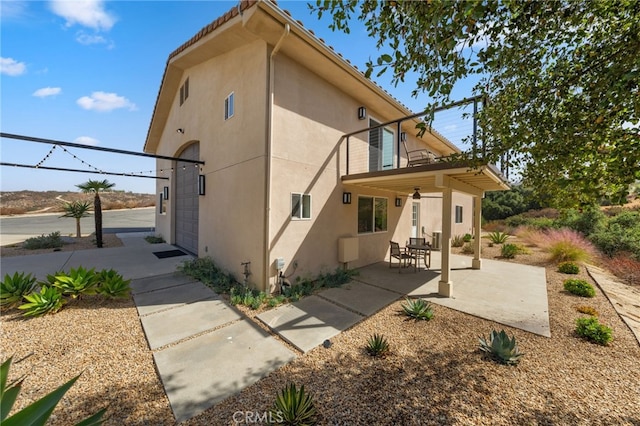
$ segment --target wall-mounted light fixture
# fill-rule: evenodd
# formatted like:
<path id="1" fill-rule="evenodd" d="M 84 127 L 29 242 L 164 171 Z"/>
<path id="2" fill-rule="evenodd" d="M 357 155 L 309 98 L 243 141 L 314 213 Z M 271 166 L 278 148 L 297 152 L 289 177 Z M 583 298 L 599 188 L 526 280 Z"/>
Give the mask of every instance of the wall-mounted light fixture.
<path id="1" fill-rule="evenodd" d="M 184 134 L 185 132 L 183 128 L 178 128 L 176 131 L 177 133 Z"/>
<path id="2" fill-rule="evenodd" d="M 402 199 L 398 197 L 396 197 L 395 200 L 395 206 L 397 207 L 401 207 L 402 205 Z"/>
<path id="3" fill-rule="evenodd" d="M 164 200 L 168 200 L 169 198 L 169 188 L 168 186 L 164 186 L 163 191 L 163 196 Z"/>
<path id="4" fill-rule="evenodd" d="M 401 141 L 404 142 L 406 141 L 407 137 L 406 132 L 401 132 L 400 137 L 401 135 Z"/>
<path id="5" fill-rule="evenodd" d="M 421 198 L 421 194 L 419 192 L 420 188 L 418 187 L 417 187 L 413 189 L 416 190 L 412 196 L 412 198 L 415 200 L 420 200 Z"/>
<path id="6" fill-rule="evenodd" d="M 358 108 L 358 118 L 359 120 L 363 120 L 365 119 L 367 115 L 366 108 L 363 106 L 362 106 Z"/>
<path id="7" fill-rule="evenodd" d="M 351 192 L 343 192 L 343 196 L 342 200 L 343 204 L 351 204 L 352 196 Z"/>
<path id="8" fill-rule="evenodd" d="M 205 175 L 199 175 L 198 186 L 198 194 L 202 196 L 206 195 L 205 194 Z"/>

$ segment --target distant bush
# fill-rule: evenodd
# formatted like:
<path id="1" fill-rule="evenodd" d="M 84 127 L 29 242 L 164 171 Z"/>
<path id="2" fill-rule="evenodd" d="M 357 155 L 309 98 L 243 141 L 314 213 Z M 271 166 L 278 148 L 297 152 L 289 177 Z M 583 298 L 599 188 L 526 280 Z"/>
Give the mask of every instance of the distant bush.
<path id="1" fill-rule="evenodd" d="M 60 248 L 65 244 L 61 238 L 60 233 L 57 231 L 45 236 L 44 234 L 40 236 L 36 237 L 29 238 L 23 243 L 23 247 L 28 250 Z"/>
<path id="2" fill-rule="evenodd" d="M 537 229 L 547 229 L 552 228 L 556 225 L 554 219 L 549 218 L 545 217 L 531 217 L 522 214 L 514 216 L 505 219 L 505 224 L 512 228 L 516 228 L 522 226 L 526 226 L 531 227 Z"/>
<path id="3" fill-rule="evenodd" d="M 625 252 L 631 253 L 636 259 L 640 260 L 640 212 L 625 211 L 616 216 L 609 218 L 605 225 L 596 232 L 591 235 L 590 239 L 596 247 L 609 257 L 613 257 L 616 253 Z"/>
<path id="4" fill-rule="evenodd" d="M 165 243 L 165 241 L 163 237 L 161 236 L 149 235 L 143 238 L 149 243 L 152 244 L 156 244 Z"/>
<path id="5" fill-rule="evenodd" d="M 465 243 L 462 248 L 462 253 L 467 254 L 473 254 L 475 251 L 474 246 L 470 243 Z"/>
<path id="6" fill-rule="evenodd" d="M 461 235 L 455 235 L 452 239 L 451 245 L 453 246 L 451 247 L 462 247 L 464 244 L 464 237 Z"/>
<path id="7" fill-rule="evenodd" d="M 563 282 L 563 286 L 565 290 L 573 294 L 583 297 L 595 297 L 595 290 L 592 285 L 584 280 L 578 279 L 568 279 Z"/>
<path id="8" fill-rule="evenodd" d="M 640 285 L 640 260 L 636 260 L 630 253 L 620 253 L 611 258 L 605 258 L 605 266 L 617 277 L 629 284 L 634 285 Z"/>
<path id="9" fill-rule="evenodd" d="M 541 242 L 541 247 L 551 255 L 551 260 L 558 262 L 570 261 L 575 262 L 580 262 L 587 261 L 594 257 L 596 252 L 592 244 L 578 232 L 567 228 L 561 229 L 551 229 L 546 231 Z"/>
<path id="10" fill-rule="evenodd" d="M 465 243 L 470 242 L 472 241 L 473 237 L 470 233 L 465 233 L 463 237 L 463 240 Z"/>
<path id="11" fill-rule="evenodd" d="M 558 228 L 564 227 L 572 229 L 587 237 L 590 235 L 603 229 L 606 217 L 599 207 L 595 206 L 586 207 L 582 212 L 572 209 L 563 210 L 560 217 L 555 222 Z"/>

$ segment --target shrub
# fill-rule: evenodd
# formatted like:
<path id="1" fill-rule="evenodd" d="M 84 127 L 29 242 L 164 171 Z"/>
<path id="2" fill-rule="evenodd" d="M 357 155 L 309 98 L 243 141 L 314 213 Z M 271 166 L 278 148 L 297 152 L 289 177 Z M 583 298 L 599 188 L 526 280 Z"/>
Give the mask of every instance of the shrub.
<path id="1" fill-rule="evenodd" d="M 586 237 L 602 229 L 603 228 L 606 217 L 599 207 L 600 206 L 589 206 L 581 212 L 574 209 L 568 209 L 562 211 L 559 219 L 557 219 L 556 223 L 558 227 L 566 227 L 574 230 Z"/>
<path id="2" fill-rule="evenodd" d="M 506 241 L 509 237 L 509 235 L 503 232 L 497 231 L 488 234 L 488 237 L 492 243 L 497 244 L 502 244 L 506 242 Z"/>
<path id="3" fill-rule="evenodd" d="M 103 295 L 109 298 L 123 298 L 128 296 L 131 290 L 130 285 L 131 279 L 127 280 L 124 280 L 123 276 L 112 269 L 108 270 L 104 269 L 97 274 L 98 284 L 98 292 Z"/>
<path id="4" fill-rule="evenodd" d="M 604 227 L 590 236 L 590 239 L 596 247 L 611 258 L 618 253 L 623 252 L 631 253 L 636 259 L 640 260 L 640 212 L 635 212 L 625 211 L 616 216 L 609 219 Z"/>
<path id="5" fill-rule="evenodd" d="M 36 278 L 29 274 L 15 272 L 13 275 L 5 274 L 4 280 L 0 284 L 0 306 L 10 308 L 17 306 L 22 302 L 24 296 L 32 292 L 35 287 Z"/>
<path id="6" fill-rule="evenodd" d="M 427 321 L 432 319 L 434 315 L 433 309 L 431 304 L 423 299 L 419 299 L 413 300 L 406 297 L 406 304 L 401 304 L 402 310 L 401 312 L 407 316 L 416 320 L 425 320 Z"/>
<path id="7" fill-rule="evenodd" d="M 55 276 L 55 280 L 53 286 L 59 289 L 62 293 L 62 294 L 71 296 L 72 298 L 76 298 L 83 294 L 93 294 L 97 293 L 97 285 L 99 281 L 99 277 L 95 272 L 94 268 L 88 270 L 80 266 L 77 269 L 71 268 L 68 274 L 63 273 Z"/>
<path id="8" fill-rule="evenodd" d="M 165 243 L 165 241 L 162 236 L 154 236 L 150 235 L 143 238 L 149 243 L 152 244 L 156 244 Z"/>
<path id="9" fill-rule="evenodd" d="M 640 285 L 640 261 L 635 259 L 629 253 L 620 253 L 612 258 L 606 258 L 605 263 L 608 269 L 616 276 L 631 285 Z"/>
<path id="10" fill-rule="evenodd" d="M 540 247 L 549 253 L 553 261 L 560 262 L 566 261 L 579 262 L 587 261 L 595 256 L 595 250 L 592 244 L 576 231 L 565 228 L 546 231 L 541 241 Z"/>
<path id="11" fill-rule="evenodd" d="M 276 398 L 275 404 L 270 413 L 272 418 L 278 423 L 289 425 L 313 425 L 317 424 L 317 415 L 312 396 L 305 393 L 303 384 L 298 391 L 294 383 L 291 384 L 282 389 Z"/>
<path id="12" fill-rule="evenodd" d="M 564 281 L 563 286 L 565 290 L 573 294 L 583 297 L 595 297 L 595 290 L 592 285 L 584 280 L 578 279 L 568 279 Z"/>
<path id="13" fill-rule="evenodd" d="M 212 288 L 218 293 L 223 294 L 229 294 L 232 288 L 240 284 L 232 274 L 227 273 L 216 266 L 211 257 L 204 257 L 189 260 L 182 263 L 177 269 L 183 273 L 194 278 Z"/>
<path id="14" fill-rule="evenodd" d="M 46 249 L 59 248 L 63 246 L 64 242 L 63 242 L 59 232 L 56 231 L 46 236 L 43 233 L 41 236 L 29 238 L 23 243 L 23 247 L 28 250 L 42 249 Z"/>
<path id="15" fill-rule="evenodd" d="M 522 214 L 514 216 L 505 219 L 505 224 L 512 228 L 516 228 L 521 226 L 525 226 L 541 230 L 553 228 L 555 224 L 554 219 L 546 217 L 528 217 Z"/>
<path id="16" fill-rule="evenodd" d="M 504 244 L 501 249 L 501 255 L 503 258 L 510 259 L 515 258 L 516 254 L 518 254 L 518 246 L 514 244 Z"/>
<path id="17" fill-rule="evenodd" d="M 54 313 L 61 309 L 65 302 L 60 291 L 56 288 L 43 285 L 38 293 L 35 292 L 23 297 L 28 303 L 19 306 L 18 309 L 24 310 L 24 316 L 40 316 L 49 313 Z"/>
<path id="18" fill-rule="evenodd" d="M 589 306 L 584 305 L 576 307 L 576 310 L 581 313 L 587 314 L 593 316 L 598 316 L 599 312 L 594 308 Z"/>
<path id="19" fill-rule="evenodd" d="M 473 238 L 471 234 L 469 233 L 465 233 L 463 237 L 463 241 L 466 243 L 471 242 Z"/>
<path id="20" fill-rule="evenodd" d="M 579 272 L 579 266 L 576 264 L 572 262 L 561 262 L 558 266 L 558 271 L 565 274 L 578 274 Z"/>
<path id="21" fill-rule="evenodd" d="M 515 336 L 510 339 L 504 330 L 497 332 L 496 330 L 492 330 L 487 340 L 482 337 L 479 338 L 480 350 L 489 354 L 498 362 L 509 365 L 515 365 L 519 363 L 520 359 L 524 354 L 519 351 Z"/>
<path id="22" fill-rule="evenodd" d="M 9 357 L 0 367 L 0 406 L 3 408 L 0 411 L 0 421 L 5 426 L 36 425 L 44 425 L 49 419 L 56 406 L 68 390 L 70 389 L 80 376 L 78 375 L 48 394 L 16 412 L 10 418 L 8 416 L 21 390 L 22 384 L 24 379 L 22 378 L 7 384 L 12 357 Z M 85 425 L 95 425 L 102 424 L 101 418 L 106 411 L 106 408 L 77 424 L 76 426 Z"/>
<path id="23" fill-rule="evenodd" d="M 366 350 L 368 354 L 374 357 L 384 357 L 389 351 L 389 344 L 387 340 L 383 335 L 379 334 L 374 334 L 367 340 Z"/>
<path id="24" fill-rule="evenodd" d="M 452 242 L 451 243 L 452 247 L 462 247 L 464 244 L 464 237 L 460 235 L 457 235 L 452 238 Z"/>
<path id="25" fill-rule="evenodd" d="M 462 253 L 467 254 L 473 254 L 475 251 L 474 246 L 470 243 L 466 243 L 462 248 Z"/>
<path id="26" fill-rule="evenodd" d="M 585 339 L 601 345 L 608 345 L 613 340 L 612 329 L 600 323 L 596 317 L 590 316 L 591 317 L 578 318 L 576 321 L 576 330 L 577 335 Z"/>

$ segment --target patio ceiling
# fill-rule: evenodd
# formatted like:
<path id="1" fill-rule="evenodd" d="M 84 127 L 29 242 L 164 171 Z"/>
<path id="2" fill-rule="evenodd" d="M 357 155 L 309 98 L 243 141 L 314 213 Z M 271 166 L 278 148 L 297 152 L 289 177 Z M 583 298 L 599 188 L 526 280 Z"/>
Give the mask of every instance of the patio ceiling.
<path id="1" fill-rule="evenodd" d="M 482 197 L 486 191 L 499 191 L 511 189 L 508 182 L 493 165 L 485 165 L 476 169 L 444 162 L 421 166 L 402 168 L 342 176 L 342 180 L 344 184 L 354 185 L 381 190 L 395 192 L 399 194 L 412 194 L 417 187 L 421 193 L 440 192 L 445 188 L 450 188 L 456 191 Z"/>

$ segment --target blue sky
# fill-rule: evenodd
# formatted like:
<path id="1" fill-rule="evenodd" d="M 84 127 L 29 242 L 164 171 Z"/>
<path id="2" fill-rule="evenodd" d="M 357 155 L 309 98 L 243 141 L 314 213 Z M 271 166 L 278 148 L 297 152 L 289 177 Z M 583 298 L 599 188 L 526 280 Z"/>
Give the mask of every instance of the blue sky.
<path id="1" fill-rule="evenodd" d="M 34 1 L 0 0 L 0 7 L 0 126 L 2 132 L 142 152 L 145 139 L 168 55 L 202 28 L 236 5 L 237 1 Z M 34 190 L 77 190 L 75 185 L 91 179 L 106 179 L 117 184 L 115 189 L 146 193 L 155 193 L 155 181 L 151 179 L 0 167 L 1 191 Z M 368 38 L 362 26 L 355 22 L 350 35 L 328 29 L 329 19 L 319 20 L 309 12 L 306 1 L 281 1 L 277 3 L 363 71 L 368 58 L 377 56 L 375 42 Z M 111 154 L 91 150 L 68 148 L 67 152 L 57 149 L 43 162 L 44 166 L 107 171 L 154 175 L 155 161 L 151 159 Z M 37 164 L 49 154 L 52 145 L 24 142 L 2 138 L 0 148 L 3 163 Z M 380 85 L 414 111 L 422 110 L 428 100 L 410 98 L 413 82 L 410 78 L 404 86 L 392 87 L 389 76 L 375 79 Z M 466 96 L 468 87 L 462 87 L 459 98 Z"/>

